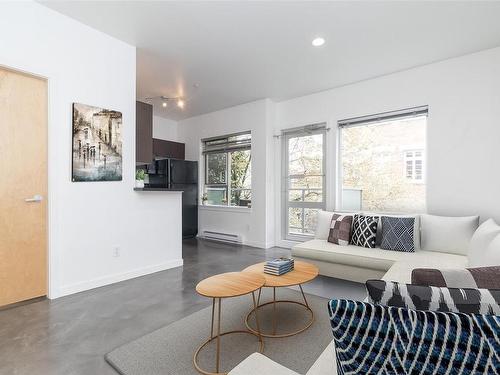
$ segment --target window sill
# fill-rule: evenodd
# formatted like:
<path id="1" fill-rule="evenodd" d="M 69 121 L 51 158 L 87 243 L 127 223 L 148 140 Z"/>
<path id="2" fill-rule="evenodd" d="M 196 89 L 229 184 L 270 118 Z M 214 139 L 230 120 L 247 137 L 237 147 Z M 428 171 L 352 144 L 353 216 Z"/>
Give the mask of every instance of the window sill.
<path id="1" fill-rule="evenodd" d="M 201 210 L 208 211 L 237 212 L 244 213 L 251 213 L 253 209 L 246 207 L 232 206 L 212 205 L 199 205 L 199 209 Z"/>
<path id="2" fill-rule="evenodd" d="M 308 241 L 316 238 L 315 237 L 314 235 L 293 235 L 289 234 L 285 236 L 286 237 L 282 240 L 286 241 L 296 243 L 296 244 Z"/>

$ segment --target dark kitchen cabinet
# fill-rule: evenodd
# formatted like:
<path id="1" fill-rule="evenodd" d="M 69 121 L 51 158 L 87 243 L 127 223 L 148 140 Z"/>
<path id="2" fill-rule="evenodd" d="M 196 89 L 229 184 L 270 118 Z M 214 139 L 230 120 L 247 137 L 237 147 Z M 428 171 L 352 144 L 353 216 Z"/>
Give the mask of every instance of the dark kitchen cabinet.
<path id="1" fill-rule="evenodd" d="M 153 159 L 153 140 L 152 136 L 153 122 L 153 106 L 149 104 L 138 101 L 136 101 L 136 163 L 151 163 Z"/>
<path id="2" fill-rule="evenodd" d="M 153 138 L 153 154 L 155 158 L 169 158 L 185 160 L 185 144 L 183 143 L 176 142 L 158 139 Z"/>

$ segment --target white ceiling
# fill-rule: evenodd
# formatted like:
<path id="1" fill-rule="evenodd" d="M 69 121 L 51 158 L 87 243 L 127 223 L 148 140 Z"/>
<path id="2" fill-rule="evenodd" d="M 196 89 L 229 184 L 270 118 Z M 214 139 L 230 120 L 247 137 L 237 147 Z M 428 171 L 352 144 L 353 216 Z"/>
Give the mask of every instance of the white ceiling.
<path id="1" fill-rule="evenodd" d="M 500 2 L 449 2 L 445 1 L 429 2 L 414 1 L 396 2 L 386 1 L 316 2 L 312 1 L 296 2 L 271 1 L 251 2 L 206 2 L 104 1 L 41 1 L 47 6 L 137 47 L 137 98 L 143 100 L 147 97 L 160 95 L 185 97 L 187 101 L 185 109 L 181 111 L 173 105 L 164 110 L 158 102 L 154 109 L 157 115 L 177 120 L 264 98 L 270 98 L 279 101 L 351 83 L 500 45 Z M 318 35 L 326 37 L 326 44 L 319 48 L 311 47 L 311 40 Z"/>

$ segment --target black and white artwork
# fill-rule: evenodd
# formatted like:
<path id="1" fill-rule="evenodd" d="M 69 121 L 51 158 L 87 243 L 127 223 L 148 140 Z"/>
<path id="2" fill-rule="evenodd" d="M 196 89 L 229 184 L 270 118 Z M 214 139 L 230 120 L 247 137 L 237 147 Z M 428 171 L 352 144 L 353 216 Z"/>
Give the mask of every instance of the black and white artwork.
<path id="1" fill-rule="evenodd" d="M 81 181 L 118 181 L 122 180 L 122 113 L 78 103 L 73 103 L 73 131 L 72 154 L 72 181 L 76 182 Z"/>

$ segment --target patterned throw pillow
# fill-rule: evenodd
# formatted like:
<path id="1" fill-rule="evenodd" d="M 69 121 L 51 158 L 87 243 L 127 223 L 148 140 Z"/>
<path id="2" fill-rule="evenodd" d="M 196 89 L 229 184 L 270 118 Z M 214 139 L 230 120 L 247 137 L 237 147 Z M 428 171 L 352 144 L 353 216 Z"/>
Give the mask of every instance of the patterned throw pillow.
<path id="1" fill-rule="evenodd" d="M 354 245 L 369 248 L 375 248 L 376 244 L 376 236 L 379 217 L 375 216 L 355 215 L 354 217 L 352 233 L 352 238 L 351 243 Z"/>
<path id="2" fill-rule="evenodd" d="M 349 244 L 351 237 L 351 230 L 353 218 L 352 215 L 344 215 L 334 214 L 332 217 L 329 234 L 328 241 L 329 242 L 343 246 L 347 246 Z"/>
<path id="3" fill-rule="evenodd" d="M 418 311 L 402 308 L 381 306 L 357 301 L 341 300 L 332 300 L 329 304 L 330 319 L 335 345 L 338 374 L 358 374 L 369 375 L 382 374 L 415 375 L 438 374 L 498 374 L 500 346 L 500 317 L 491 315 L 472 315 L 457 313 Z"/>
<path id="4" fill-rule="evenodd" d="M 413 269 L 411 276 L 411 283 L 415 285 L 443 287 L 462 288 L 475 288 L 500 289 L 500 266 L 492 266 L 488 267 L 479 267 L 463 269 L 441 269 L 419 268 Z"/>
<path id="5" fill-rule="evenodd" d="M 370 303 L 398 307 L 402 307 L 419 310 L 427 310 L 434 311 L 500 315 L 500 290 L 490 289 L 470 289 L 429 287 L 379 280 L 367 280 L 366 285 L 368 293 L 368 299 Z"/>
<path id="6" fill-rule="evenodd" d="M 414 230 L 415 218 L 411 217 L 392 217 L 382 216 L 381 220 L 382 222 L 382 238 L 381 247 L 382 249 L 406 252 L 415 252 L 414 239 Z"/>

